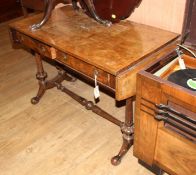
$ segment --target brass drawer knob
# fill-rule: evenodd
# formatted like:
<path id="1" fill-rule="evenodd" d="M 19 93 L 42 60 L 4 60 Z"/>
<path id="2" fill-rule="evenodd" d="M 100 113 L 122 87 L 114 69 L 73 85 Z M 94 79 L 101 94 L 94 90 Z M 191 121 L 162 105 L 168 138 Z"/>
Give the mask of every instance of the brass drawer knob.
<path id="1" fill-rule="evenodd" d="M 46 50 L 44 46 L 41 46 L 41 50 L 42 52 L 46 52 Z"/>
<path id="2" fill-rule="evenodd" d="M 24 42 L 24 40 L 23 36 L 20 36 L 19 39 L 21 42 Z"/>
<path id="3" fill-rule="evenodd" d="M 64 53 L 63 55 L 63 59 L 66 60 L 67 60 L 67 54 Z"/>
<path id="4" fill-rule="evenodd" d="M 94 72 L 94 77 L 96 75 L 97 77 L 99 73 L 98 70 L 95 69 Z"/>
<path id="5" fill-rule="evenodd" d="M 56 59 L 57 55 L 56 57 L 56 49 L 52 47 L 50 49 L 51 53 L 51 57 L 52 59 Z"/>

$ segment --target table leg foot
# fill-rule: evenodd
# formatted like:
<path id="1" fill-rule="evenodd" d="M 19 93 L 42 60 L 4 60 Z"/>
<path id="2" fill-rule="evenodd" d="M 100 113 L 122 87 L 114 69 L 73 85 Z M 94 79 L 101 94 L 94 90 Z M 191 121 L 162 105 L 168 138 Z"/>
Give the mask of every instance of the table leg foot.
<path id="1" fill-rule="evenodd" d="M 128 140 L 123 139 L 123 144 L 118 154 L 119 155 L 114 156 L 111 160 L 112 165 L 116 166 L 120 164 L 123 157 L 128 151 L 132 145 L 133 144 L 133 140 L 132 142 L 126 141 Z"/>
<path id="2" fill-rule="evenodd" d="M 77 0 L 72 0 L 72 5 L 74 9 L 75 10 L 79 10 L 79 8 L 77 4 Z"/>
<path id="3" fill-rule="evenodd" d="M 31 103 L 33 104 L 37 104 L 41 98 L 44 94 L 46 90 L 47 89 L 46 84 L 47 73 L 43 71 L 38 71 L 37 75 L 36 73 L 36 78 L 39 82 L 39 89 L 36 96 L 31 99 Z"/>
<path id="4" fill-rule="evenodd" d="M 125 121 L 121 126 L 121 131 L 123 135 L 123 143 L 119 152 L 118 155 L 114 156 L 111 160 L 111 163 L 116 166 L 120 164 L 121 160 L 123 157 L 128 151 L 133 144 L 134 124 L 133 126 L 133 103 L 135 99 L 135 97 L 131 97 L 126 100 L 125 117 Z"/>
<path id="5" fill-rule="evenodd" d="M 40 29 L 48 20 L 51 15 L 52 11 L 54 7 L 55 0 L 46 0 L 45 2 L 45 6 L 44 15 L 42 19 L 39 23 L 34 24 L 31 26 L 30 27 L 31 30 L 34 31 Z"/>
<path id="6" fill-rule="evenodd" d="M 121 160 L 123 157 L 128 151 L 133 144 L 133 127 L 130 127 L 122 126 L 121 131 L 122 129 L 123 137 L 123 143 L 120 150 L 118 154 L 111 159 L 111 161 L 112 165 L 116 166 L 120 164 L 121 162 Z"/>
<path id="7" fill-rule="evenodd" d="M 39 102 L 40 98 L 39 99 L 36 95 L 36 97 L 34 97 L 31 99 L 31 103 L 35 105 L 36 104 Z"/>
<path id="8" fill-rule="evenodd" d="M 112 25 L 112 22 L 107 20 L 102 19 L 97 15 L 94 5 L 91 0 L 84 0 L 85 4 L 87 7 L 89 11 L 89 12 L 94 19 L 101 24 L 102 24 L 109 27 L 110 26 Z"/>
<path id="9" fill-rule="evenodd" d="M 121 162 L 121 158 L 123 158 L 119 155 L 115 155 L 117 156 L 114 156 L 111 160 L 112 165 L 116 166 L 120 164 Z"/>

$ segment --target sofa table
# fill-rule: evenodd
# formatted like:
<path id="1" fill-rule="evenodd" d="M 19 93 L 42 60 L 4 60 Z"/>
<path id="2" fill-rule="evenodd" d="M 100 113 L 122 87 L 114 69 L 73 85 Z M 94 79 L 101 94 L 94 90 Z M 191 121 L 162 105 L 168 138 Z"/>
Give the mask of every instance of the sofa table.
<path id="1" fill-rule="evenodd" d="M 53 10 L 51 18 L 48 21 L 41 29 L 34 31 L 30 29 L 32 25 L 41 20 L 43 14 L 34 15 L 14 22 L 9 25 L 10 29 L 10 34 L 13 47 L 18 48 L 18 46 L 26 47 L 34 52 L 37 68 L 37 72 L 36 77 L 39 83 L 39 89 L 37 95 L 31 100 L 32 104 L 37 104 L 46 90 L 51 88 L 56 87 L 70 96 L 88 109 L 119 126 L 123 136 L 123 144 L 118 154 L 112 158 L 112 164 L 116 165 L 120 163 L 121 159 L 127 152 L 133 143 L 134 126 L 133 125 L 133 103 L 135 98 L 136 88 L 136 73 L 157 58 L 167 53 L 175 47 L 174 43 L 178 37 L 178 34 L 166 31 L 152 27 L 128 21 L 123 21 L 110 27 L 106 27 L 98 23 L 81 12 L 76 12 L 70 6 L 67 6 Z M 119 101 L 126 100 L 125 117 L 125 121 L 119 121 L 119 120 L 103 110 L 91 101 L 85 99 L 71 91 L 61 84 L 62 80 L 75 81 L 71 73 L 84 77 L 93 83 L 96 79 L 99 86 L 114 94 L 115 100 Z M 43 69 L 42 60 L 46 57 L 53 60 L 56 64 L 58 69 L 58 75 L 51 80 L 47 80 L 47 74 Z"/>

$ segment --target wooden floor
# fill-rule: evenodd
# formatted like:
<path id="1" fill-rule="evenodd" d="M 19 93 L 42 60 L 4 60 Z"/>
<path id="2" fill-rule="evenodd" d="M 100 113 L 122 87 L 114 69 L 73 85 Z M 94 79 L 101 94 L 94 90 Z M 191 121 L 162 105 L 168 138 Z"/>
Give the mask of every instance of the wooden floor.
<path id="1" fill-rule="evenodd" d="M 132 154 L 132 148 L 127 154 L 120 165 L 116 167 L 112 166 L 110 162 L 111 157 L 117 153 L 122 143 L 122 136 L 119 128 L 106 120 L 101 118 L 89 111 L 87 111 L 80 105 L 65 94 L 55 89 L 48 90 L 38 105 L 32 105 L 29 100 L 36 94 L 38 86 L 37 82 L 35 78 L 36 69 L 33 56 L 27 52 L 21 49 L 17 50 L 12 50 L 8 34 L 8 28 L 6 23 L 0 25 L 0 119 L 0 175 L 151 175 L 153 174 L 138 164 L 137 160 Z M 122 120 L 124 113 L 124 107 L 116 108 L 114 99 L 105 94 L 101 93 L 99 105 Z M 78 80 L 75 83 L 67 82 L 62 83 L 67 87 L 87 98 L 93 100 L 93 88 Z M 46 63 L 44 65 L 50 77 L 56 74 L 56 70 L 50 65 Z"/>

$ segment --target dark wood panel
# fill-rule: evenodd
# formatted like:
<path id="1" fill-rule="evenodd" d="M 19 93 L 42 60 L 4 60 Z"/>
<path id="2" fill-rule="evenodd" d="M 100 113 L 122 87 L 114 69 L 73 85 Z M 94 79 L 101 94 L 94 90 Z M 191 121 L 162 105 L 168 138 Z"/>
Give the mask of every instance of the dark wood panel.
<path id="1" fill-rule="evenodd" d="M 185 42 L 185 44 L 189 45 L 195 48 L 196 46 L 196 29 L 195 31 L 196 25 L 196 1 L 194 0 L 187 0 L 186 10 L 185 12 L 184 27 L 183 32 L 184 36 L 187 32 L 190 32 L 188 37 Z"/>
<path id="2" fill-rule="evenodd" d="M 44 10 L 44 0 L 21 0 L 21 4 L 25 7 L 31 9 L 37 10 L 40 11 Z"/>
<path id="3" fill-rule="evenodd" d="M 0 22 L 2 22 L 18 17 L 22 15 L 22 9 L 21 11 L 20 1 L 18 0 L 1 0 L 0 5 Z"/>

